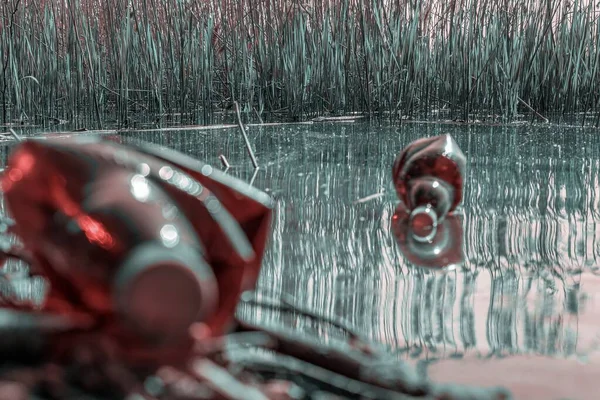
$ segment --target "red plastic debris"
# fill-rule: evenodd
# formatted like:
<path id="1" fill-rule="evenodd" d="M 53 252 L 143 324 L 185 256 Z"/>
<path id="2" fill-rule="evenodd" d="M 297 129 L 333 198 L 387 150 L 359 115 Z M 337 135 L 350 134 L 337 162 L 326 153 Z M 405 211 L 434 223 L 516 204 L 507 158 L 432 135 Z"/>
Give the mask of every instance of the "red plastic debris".
<path id="1" fill-rule="evenodd" d="M 266 194 L 205 164 L 173 151 L 149 145 L 131 146 L 88 137 L 81 139 L 61 139 L 23 142 L 11 155 L 1 182 L 8 209 L 15 223 L 11 230 L 20 238 L 34 272 L 47 278 L 52 286 L 42 311 L 61 315 L 86 316 L 118 340 L 120 350 L 131 359 L 145 360 L 161 348 L 168 352 L 178 346 L 189 347 L 193 341 L 188 331 L 193 324 L 202 324 L 206 336 L 218 336 L 226 333 L 234 322 L 234 312 L 242 292 L 253 288 L 257 280 L 270 226 L 272 201 Z"/>

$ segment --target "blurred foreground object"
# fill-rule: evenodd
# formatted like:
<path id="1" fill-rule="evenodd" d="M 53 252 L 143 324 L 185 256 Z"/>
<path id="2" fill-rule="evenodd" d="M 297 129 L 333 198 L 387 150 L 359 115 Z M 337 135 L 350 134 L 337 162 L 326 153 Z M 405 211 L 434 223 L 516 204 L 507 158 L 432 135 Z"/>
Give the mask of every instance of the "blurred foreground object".
<path id="1" fill-rule="evenodd" d="M 135 338 L 125 350 L 135 352 L 140 337 L 155 346 L 182 339 L 192 323 L 202 322 L 211 336 L 224 334 L 230 325 L 241 292 L 253 289 L 258 276 L 270 224 L 272 200 L 265 194 L 200 162 L 178 153 L 146 144 L 128 147 L 93 137 L 84 139 L 24 141 L 11 155 L 2 179 L 2 187 L 8 209 L 15 223 L 10 229 L 21 241 L 33 273 L 42 275 L 50 281 L 50 290 L 43 310 L 63 315 L 84 314 L 102 321 L 125 340 Z"/>
<path id="2" fill-rule="evenodd" d="M 443 221 L 447 214 L 453 211 L 461 203 L 463 195 L 464 175 L 466 168 L 466 160 L 464 155 L 453 138 L 449 134 L 429 138 L 419 139 L 409 144 L 399 155 L 396 159 L 393 166 L 393 183 L 400 199 L 410 212 L 409 223 L 416 240 L 431 241 L 436 234 L 437 226 Z"/>

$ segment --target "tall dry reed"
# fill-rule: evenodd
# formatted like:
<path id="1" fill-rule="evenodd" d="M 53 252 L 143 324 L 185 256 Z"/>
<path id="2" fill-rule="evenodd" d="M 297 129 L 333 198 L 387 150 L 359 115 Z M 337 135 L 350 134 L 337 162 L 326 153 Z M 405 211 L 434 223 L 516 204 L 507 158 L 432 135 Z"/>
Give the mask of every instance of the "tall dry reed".
<path id="1" fill-rule="evenodd" d="M 468 118 L 472 112 L 486 112 L 512 119 L 526 103 L 540 112 L 597 112 L 600 100 L 600 49 L 600 7 L 593 1 L 527 0 L 385 0 L 204 0 L 4 0 L 0 6 L 0 107 L 3 121 L 89 118 L 89 124 L 97 126 L 111 122 L 123 124 L 141 117 L 175 117 L 183 123 L 209 123 L 215 111 L 238 102 L 249 116 L 301 119 L 324 113 L 362 111 L 397 116 L 431 112 L 437 109 L 447 109 L 456 118 Z"/>

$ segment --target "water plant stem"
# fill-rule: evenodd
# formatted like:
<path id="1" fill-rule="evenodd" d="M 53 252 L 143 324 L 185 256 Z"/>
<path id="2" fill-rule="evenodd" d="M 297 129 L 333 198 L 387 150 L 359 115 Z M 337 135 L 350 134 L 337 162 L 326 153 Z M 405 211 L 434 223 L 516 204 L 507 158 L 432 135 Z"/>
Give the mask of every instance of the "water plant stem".
<path id="1" fill-rule="evenodd" d="M 496 115 L 512 120 L 521 112 L 533 112 L 539 117 L 554 112 L 599 112 L 597 84 L 600 79 L 600 6 L 592 1 L 522 0 L 491 2 L 486 0 L 367 2 L 360 0 L 317 0 L 301 3 L 284 0 L 211 0 L 200 2 L 179 2 L 175 0 L 72 0 L 66 1 L 6 0 L 0 4 L 0 48 L 2 52 L 0 78 L 0 99 L 4 124 L 44 115 L 63 120 L 81 120 L 90 130 L 115 120 L 123 125 L 144 117 L 212 125 L 215 113 L 230 107 L 235 99 L 245 110 L 253 110 L 259 121 L 296 121 L 358 112 L 394 117 L 447 114 L 465 120 Z"/>
<path id="2" fill-rule="evenodd" d="M 255 169 L 258 169 L 259 167 L 255 156 L 250 143 L 246 132 L 242 122 L 239 107 L 238 101 L 234 102 L 235 106 L 238 124 L 239 127 L 245 142 L 245 145 L 248 153 L 251 159 L 253 165 Z"/>

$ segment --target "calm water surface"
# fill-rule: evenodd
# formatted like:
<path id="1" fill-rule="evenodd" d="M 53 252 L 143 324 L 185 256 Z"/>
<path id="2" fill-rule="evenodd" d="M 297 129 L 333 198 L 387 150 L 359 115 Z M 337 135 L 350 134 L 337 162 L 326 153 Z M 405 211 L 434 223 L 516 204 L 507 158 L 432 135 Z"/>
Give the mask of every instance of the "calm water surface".
<path id="1" fill-rule="evenodd" d="M 520 126 L 516 127 L 493 127 L 421 124 L 381 127 L 361 124 L 324 124 L 252 128 L 248 131 L 262 169 L 254 173 L 238 132 L 230 130 L 203 131 L 138 132 L 123 134 L 128 142 L 143 140 L 166 145 L 219 166 L 218 155 L 223 153 L 232 165 L 228 172 L 270 193 L 277 201 L 272 238 L 259 282 L 258 297 L 275 298 L 282 296 L 309 310 L 342 319 L 366 338 L 422 368 L 435 380 L 491 385 L 504 384 L 519 398 L 595 399 L 600 383 L 600 131 L 591 129 Z M 446 272 L 422 269 L 410 263 L 401 251 L 390 227 L 397 199 L 391 185 L 391 164 L 400 150 L 415 139 L 449 132 L 463 149 L 468 161 L 462 217 L 462 250 L 465 261 L 455 269 Z M 274 327 L 289 327 L 320 336 L 324 342 L 341 339 L 341 332 L 306 318 L 248 306 L 239 307 L 240 317 Z M 369 201 L 356 201 L 381 192 Z"/>

